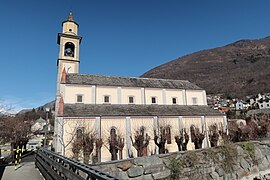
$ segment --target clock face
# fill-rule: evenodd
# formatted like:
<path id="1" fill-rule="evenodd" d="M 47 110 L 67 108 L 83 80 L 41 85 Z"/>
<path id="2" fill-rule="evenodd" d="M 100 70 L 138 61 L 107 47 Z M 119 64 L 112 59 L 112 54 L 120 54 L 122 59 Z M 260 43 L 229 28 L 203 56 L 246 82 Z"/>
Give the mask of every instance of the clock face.
<path id="1" fill-rule="evenodd" d="M 75 72 L 74 65 L 75 64 L 64 64 L 64 66 L 67 74 L 68 73 L 74 73 Z"/>

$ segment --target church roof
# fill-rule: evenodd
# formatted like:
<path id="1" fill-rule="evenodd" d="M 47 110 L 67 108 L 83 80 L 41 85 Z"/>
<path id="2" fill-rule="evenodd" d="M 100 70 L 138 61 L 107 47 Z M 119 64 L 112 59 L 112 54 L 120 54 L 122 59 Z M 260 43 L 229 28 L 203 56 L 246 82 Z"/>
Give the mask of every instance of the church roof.
<path id="1" fill-rule="evenodd" d="M 202 90 L 203 89 L 194 84 L 188 81 L 184 80 L 159 79 L 153 78 L 142 78 L 130 77 L 112 76 L 98 75 L 94 75 L 88 74 L 90 75 L 78 74 L 67 74 L 65 83 L 68 84 L 92 85 L 107 86 L 131 87 L 136 87 L 157 88 L 178 89 L 179 89 Z"/>
<path id="2" fill-rule="evenodd" d="M 197 106 L 177 105 L 129 105 L 131 104 L 124 105 L 120 105 L 102 104 L 98 105 L 92 104 L 64 104 L 64 117 L 80 117 L 103 116 L 224 116 L 224 115 L 213 109 L 207 106 Z"/>

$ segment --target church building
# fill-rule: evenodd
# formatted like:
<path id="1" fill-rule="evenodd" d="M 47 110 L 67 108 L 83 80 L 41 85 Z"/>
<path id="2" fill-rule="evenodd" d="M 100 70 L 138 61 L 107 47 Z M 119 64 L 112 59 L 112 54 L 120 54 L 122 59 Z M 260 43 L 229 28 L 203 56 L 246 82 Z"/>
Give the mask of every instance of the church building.
<path id="1" fill-rule="evenodd" d="M 175 141 L 175 136 L 178 135 L 183 128 L 189 130 L 191 126 L 195 126 L 205 131 L 205 137 L 203 143 L 203 148 L 209 147 L 208 127 L 214 123 L 221 124 L 226 128 L 227 122 L 226 116 L 214 110 L 207 106 L 206 91 L 191 82 L 184 80 L 178 80 L 146 78 L 98 75 L 88 74 L 79 74 L 80 52 L 80 45 L 83 39 L 78 34 L 79 25 L 75 21 L 71 11 L 69 16 L 62 24 L 62 32 L 58 34 L 59 54 L 57 63 L 58 67 L 55 118 L 54 129 L 54 141 L 53 146 L 56 152 L 68 157 L 72 157 L 72 145 L 77 133 L 82 131 L 95 132 L 96 136 L 104 141 L 101 150 L 101 161 L 111 161 L 111 155 L 108 140 L 112 132 L 123 138 L 124 144 L 122 158 L 137 157 L 137 152 L 133 145 L 134 137 L 139 128 L 143 126 L 146 133 L 149 139 L 149 143 L 144 152 L 144 155 L 158 154 L 158 147 L 154 142 L 155 133 L 160 134 L 160 127 L 164 126 L 169 127 L 168 133 L 169 137 L 166 144 L 166 152 L 173 152 L 178 151 L 178 147 Z M 190 139 L 186 148 L 189 150 L 196 148 Z"/>

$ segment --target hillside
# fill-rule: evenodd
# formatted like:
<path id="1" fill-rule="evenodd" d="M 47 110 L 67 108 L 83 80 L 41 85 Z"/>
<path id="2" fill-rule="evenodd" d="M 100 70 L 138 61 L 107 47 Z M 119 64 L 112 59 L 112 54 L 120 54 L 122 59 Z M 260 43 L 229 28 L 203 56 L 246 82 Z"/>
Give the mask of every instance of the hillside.
<path id="1" fill-rule="evenodd" d="M 176 59 L 150 70 L 140 77 L 162 78 L 188 80 L 207 90 L 207 94 L 223 93 L 227 96 L 234 97 L 243 97 L 247 95 L 256 94 L 262 92 L 270 92 L 270 37 L 257 40 L 241 40 L 225 46 L 193 53 Z"/>

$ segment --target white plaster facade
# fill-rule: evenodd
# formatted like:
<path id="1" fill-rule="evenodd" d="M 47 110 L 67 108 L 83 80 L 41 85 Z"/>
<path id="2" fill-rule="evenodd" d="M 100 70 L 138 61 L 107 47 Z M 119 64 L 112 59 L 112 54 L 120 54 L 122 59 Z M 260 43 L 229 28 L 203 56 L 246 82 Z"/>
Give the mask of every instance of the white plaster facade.
<path id="1" fill-rule="evenodd" d="M 76 100 L 77 95 L 82 95 L 83 99 L 82 103 L 87 104 L 105 104 L 108 102 L 104 102 L 104 96 L 109 96 L 110 101 L 109 104 L 129 104 L 129 96 L 134 98 L 133 104 L 153 104 L 151 100 L 152 96 L 156 98 L 156 104 L 161 105 L 173 105 L 173 98 L 176 98 L 176 105 L 207 105 L 206 98 L 206 94 L 205 90 L 195 90 L 173 89 L 152 88 L 134 87 L 129 87 L 97 86 L 93 85 L 85 86 L 87 85 L 67 84 L 63 84 L 61 87 L 62 94 L 64 102 L 72 104 L 78 103 Z M 195 98 L 197 102 L 192 102 Z"/>

